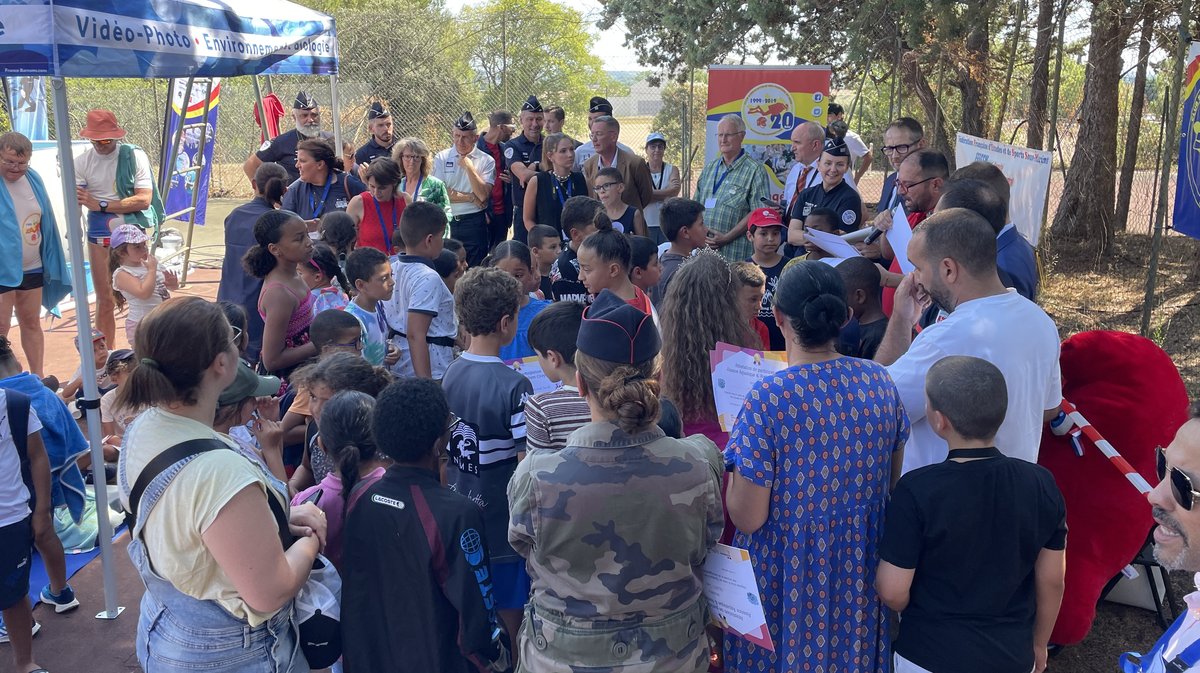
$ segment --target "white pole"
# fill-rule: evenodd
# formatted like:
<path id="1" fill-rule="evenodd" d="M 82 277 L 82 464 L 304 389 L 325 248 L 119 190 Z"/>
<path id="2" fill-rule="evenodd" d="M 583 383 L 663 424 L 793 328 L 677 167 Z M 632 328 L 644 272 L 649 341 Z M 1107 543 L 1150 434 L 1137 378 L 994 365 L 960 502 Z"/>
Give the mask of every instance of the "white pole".
<path id="1" fill-rule="evenodd" d="M 340 100 L 338 86 L 338 78 L 336 74 L 330 76 L 331 105 L 333 112 L 333 128 L 336 156 L 343 156 L 341 128 L 340 111 Z M 352 166 L 345 167 L 347 172 L 353 170 Z"/>
<path id="2" fill-rule="evenodd" d="M 85 409 L 95 491 L 99 542 L 103 572 L 104 610 L 95 616 L 99 619 L 115 619 L 125 608 L 117 606 L 117 591 L 111 541 L 114 533 L 108 517 L 109 505 L 100 430 L 99 393 L 96 381 L 95 363 L 91 357 L 91 321 L 86 279 L 84 269 L 83 238 L 80 207 L 75 197 L 76 184 L 65 83 L 63 78 L 54 76 L 51 80 L 53 89 L 55 126 L 66 217 L 65 227 L 68 239 L 77 327 L 77 347 L 81 357 L 81 374 L 84 394 L 79 406 Z"/>

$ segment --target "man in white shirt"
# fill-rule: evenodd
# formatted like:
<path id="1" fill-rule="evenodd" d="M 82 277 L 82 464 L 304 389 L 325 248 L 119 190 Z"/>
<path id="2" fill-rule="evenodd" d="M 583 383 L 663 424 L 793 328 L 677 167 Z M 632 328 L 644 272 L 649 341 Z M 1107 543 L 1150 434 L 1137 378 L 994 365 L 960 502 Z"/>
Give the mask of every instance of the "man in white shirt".
<path id="1" fill-rule="evenodd" d="M 978 214 L 958 207 L 938 212 L 917 226 L 907 252 L 916 269 L 900 282 L 890 323 L 874 359 L 888 366 L 914 428 L 904 453 L 903 472 L 946 460 L 947 443 L 936 435 L 925 416 L 924 389 L 926 374 L 934 363 L 949 355 L 969 355 L 989 361 L 1003 372 L 1009 396 L 1008 413 L 996 436 L 996 446 L 1003 454 L 1036 463 L 1043 423 L 1055 417 L 1062 399 L 1057 327 L 1039 306 L 1003 286 L 996 269 L 996 238 L 991 226 Z M 922 300 L 926 295 L 951 314 L 943 321 L 931 324 L 912 340 L 912 328 L 921 311 Z"/>
<path id="2" fill-rule="evenodd" d="M 613 117 L 613 108 L 610 102 L 604 97 L 595 96 L 590 99 L 587 117 L 588 119 L 587 125 L 590 132 L 596 119 L 603 116 Z M 598 152 L 593 138 L 576 148 L 576 154 L 574 170 L 581 171 L 585 162 Z M 632 154 L 634 150 L 618 141 L 617 145 L 620 149 Z"/>
<path id="3" fill-rule="evenodd" d="M 92 147 L 76 157 L 75 164 L 78 203 L 87 209 L 87 234 L 90 265 L 96 299 L 96 325 L 110 344 L 116 344 L 116 331 L 110 273 L 108 269 L 109 245 L 112 229 L 125 222 L 135 223 L 144 228 L 150 225 L 142 222 L 136 222 L 125 216 L 139 214 L 150 215 L 154 204 L 154 180 L 149 159 L 143 149 L 131 146 L 134 165 L 127 172 L 132 174 L 132 190 L 126 190 L 119 182 L 122 150 L 120 141 L 128 133 L 118 123 L 113 113 L 102 108 L 88 111 L 86 124 L 80 135 L 91 142 Z"/>
<path id="4" fill-rule="evenodd" d="M 843 139 L 852 156 L 852 163 L 859 162 L 853 171 L 853 179 L 850 184 L 854 184 L 862 178 L 871 165 L 873 160 L 872 148 L 865 143 L 857 133 L 847 130 Z M 830 124 L 844 119 L 844 107 L 837 103 L 830 102 L 827 109 L 827 118 Z"/>
<path id="5" fill-rule="evenodd" d="M 492 188 L 496 178 L 495 159 L 477 147 L 478 136 L 477 125 L 470 112 L 465 112 L 454 124 L 452 132 L 453 146 L 436 154 L 433 161 L 433 175 L 445 183 L 449 196 L 452 218 L 450 224 L 451 236 L 462 242 L 467 253 L 468 263 L 473 266 L 479 264 L 488 252 L 488 229 L 485 206 L 489 204 Z"/>
<path id="6" fill-rule="evenodd" d="M 784 186 L 783 201 L 781 205 L 785 206 L 784 213 L 790 213 L 796 198 L 800 192 L 821 182 L 821 177 L 817 167 L 824 147 L 825 132 L 819 123 L 807 121 L 794 127 L 790 136 L 794 160 Z"/>
<path id="7" fill-rule="evenodd" d="M 1195 580 L 1200 580 L 1200 548 L 1191 547 L 1191 540 L 1200 541 L 1200 504 L 1196 490 L 1200 485 L 1200 419 L 1194 407 L 1192 418 L 1181 427 L 1168 447 L 1159 450 L 1158 461 L 1159 484 L 1147 495 L 1157 525 L 1153 533 L 1155 558 L 1166 570 L 1180 570 L 1197 573 Z M 1186 609 L 1171 627 L 1149 652 L 1138 659 L 1121 662 L 1122 671 L 1154 673 L 1169 671 L 1200 673 L 1200 589 L 1199 582 L 1196 591 L 1184 597 Z"/>

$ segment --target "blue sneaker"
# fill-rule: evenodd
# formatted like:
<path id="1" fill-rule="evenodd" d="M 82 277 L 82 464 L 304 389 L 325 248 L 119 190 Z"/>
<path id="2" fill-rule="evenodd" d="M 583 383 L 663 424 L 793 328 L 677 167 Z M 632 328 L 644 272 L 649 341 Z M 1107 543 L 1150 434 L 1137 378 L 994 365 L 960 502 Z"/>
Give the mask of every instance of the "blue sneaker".
<path id="1" fill-rule="evenodd" d="M 56 596 L 52 593 L 50 585 L 46 585 L 42 590 L 39 596 L 39 600 L 44 603 L 54 606 L 55 612 L 60 614 L 71 610 L 77 608 L 80 604 L 70 586 L 66 585 L 61 593 Z"/>
<path id="2" fill-rule="evenodd" d="M 4 624 L 2 618 L 0 618 L 0 644 L 9 643 L 10 640 L 7 628 Z M 36 636 L 41 629 L 40 623 L 34 621 L 31 635 Z"/>

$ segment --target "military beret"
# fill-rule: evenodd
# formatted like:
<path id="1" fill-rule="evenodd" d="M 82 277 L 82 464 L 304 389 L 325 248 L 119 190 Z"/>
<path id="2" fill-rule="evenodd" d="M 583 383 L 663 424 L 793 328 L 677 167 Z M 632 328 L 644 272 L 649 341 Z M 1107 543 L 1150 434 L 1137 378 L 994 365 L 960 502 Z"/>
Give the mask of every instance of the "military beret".
<path id="1" fill-rule="evenodd" d="M 597 359 L 609 362 L 636 364 L 649 360 L 659 353 L 661 346 L 660 336 L 651 316 L 632 306 L 609 290 L 602 290 L 593 303 L 584 312 L 577 339 L 577 350 Z"/>
<path id="2" fill-rule="evenodd" d="M 612 105 L 606 98 L 597 96 L 598 97 L 592 97 L 589 102 L 589 113 L 601 113 L 611 115 L 613 111 Z"/>
<path id="3" fill-rule="evenodd" d="M 372 121 L 381 118 L 388 118 L 391 116 L 389 111 L 385 109 L 381 103 L 377 101 L 371 104 L 368 110 L 367 115 L 368 121 Z"/>
<path id="4" fill-rule="evenodd" d="M 306 110 L 311 110 L 318 107 L 318 103 L 312 95 L 305 91 L 302 90 L 297 93 L 293 103 L 293 109 Z"/>
<path id="5" fill-rule="evenodd" d="M 454 124 L 454 128 L 461 131 L 473 131 L 477 129 L 477 125 L 472 115 L 469 111 L 466 111 L 458 118 Z"/>
<path id="6" fill-rule="evenodd" d="M 825 141 L 823 152 L 835 157 L 849 157 L 851 156 L 847 146 L 843 141 L 833 139 L 829 139 Z"/>
<path id="7" fill-rule="evenodd" d="M 539 112 L 543 112 L 543 108 L 536 96 L 530 95 L 527 100 L 523 104 L 521 109 L 522 111 Z"/>

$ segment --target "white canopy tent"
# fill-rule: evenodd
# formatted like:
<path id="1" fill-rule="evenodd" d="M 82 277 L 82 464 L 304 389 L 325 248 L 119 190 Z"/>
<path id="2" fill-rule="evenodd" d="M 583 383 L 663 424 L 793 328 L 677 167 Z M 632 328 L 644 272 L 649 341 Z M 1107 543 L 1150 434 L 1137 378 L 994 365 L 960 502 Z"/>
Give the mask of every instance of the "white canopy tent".
<path id="1" fill-rule="evenodd" d="M 336 143 L 340 147 L 336 77 L 338 66 L 336 28 L 331 17 L 283 0 L 23 0 L 23 4 L 0 5 L 0 76 L 35 75 L 52 77 L 55 127 L 60 157 L 72 157 L 65 78 L 185 78 L 272 74 L 330 75 Z M 76 183 L 73 161 L 59 161 L 73 286 L 81 353 L 90 353 L 91 316 L 87 300 L 81 215 L 78 203 L 70 196 Z M 82 359 L 84 395 L 80 406 L 86 410 L 96 496 L 101 512 L 108 501 L 100 434 L 99 397 L 92 358 Z M 119 615 L 111 545 L 113 531 L 106 516 L 98 516 L 106 609 L 96 617 L 112 620 Z"/>

